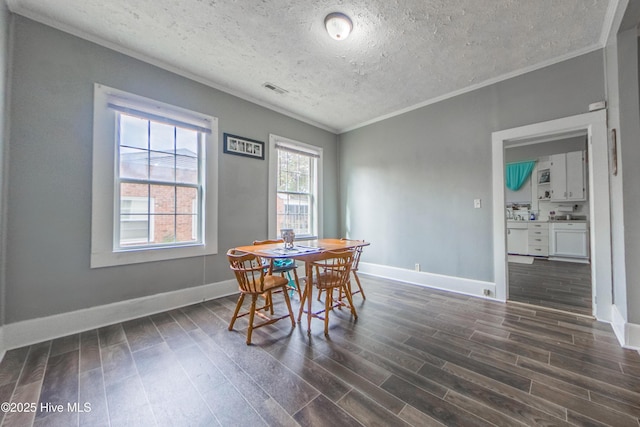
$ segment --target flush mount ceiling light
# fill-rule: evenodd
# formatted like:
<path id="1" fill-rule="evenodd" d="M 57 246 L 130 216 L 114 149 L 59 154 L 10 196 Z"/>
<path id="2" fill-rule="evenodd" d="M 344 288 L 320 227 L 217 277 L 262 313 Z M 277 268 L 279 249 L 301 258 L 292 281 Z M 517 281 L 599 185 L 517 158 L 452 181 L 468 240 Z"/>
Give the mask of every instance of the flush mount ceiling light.
<path id="1" fill-rule="evenodd" d="M 338 40 L 342 40 L 346 39 L 349 35 L 353 27 L 352 21 L 347 15 L 338 12 L 334 12 L 326 16 L 325 21 L 325 26 L 328 33 L 333 39 Z"/>

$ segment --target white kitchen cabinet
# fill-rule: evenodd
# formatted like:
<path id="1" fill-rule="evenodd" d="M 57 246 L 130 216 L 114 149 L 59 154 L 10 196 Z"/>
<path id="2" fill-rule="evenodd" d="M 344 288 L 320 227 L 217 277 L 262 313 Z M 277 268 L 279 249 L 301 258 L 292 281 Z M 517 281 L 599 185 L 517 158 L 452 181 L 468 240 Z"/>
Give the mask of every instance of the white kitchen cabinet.
<path id="1" fill-rule="evenodd" d="M 564 153 L 549 156 L 551 160 L 550 173 L 551 201 L 582 201 L 586 200 L 586 172 L 584 151 L 578 151 L 574 152 Z"/>
<path id="2" fill-rule="evenodd" d="M 583 222 L 564 222 L 551 223 L 550 233 L 550 256 L 589 259 L 589 236 L 587 223 Z"/>
<path id="3" fill-rule="evenodd" d="M 528 227 L 528 254 L 535 256 L 543 256 L 545 257 L 549 255 L 549 224 L 545 222 L 529 222 Z"/>
<path id="4" fill-rule="evenodd" d="M 527 222 L 509 222 L 507 226 L 507 250 L 509 254 L 528 255 L 528 229 Z"/>
<path id="5" fill-rule="evenodd" d="M 572 200 L 579 201 L 586 200 L 586 166 L 584 152 L 582 151 L 578 151 L 576 152 L 570 152 L 566 154 L 566 182 L 567 200 Z"/>
<path id="6" fill-rule="evenodd" d="M 559 200 L 566 201 L 566 153 L 551 155 L 550 175 L 551 201 L 557 201 Z"/>

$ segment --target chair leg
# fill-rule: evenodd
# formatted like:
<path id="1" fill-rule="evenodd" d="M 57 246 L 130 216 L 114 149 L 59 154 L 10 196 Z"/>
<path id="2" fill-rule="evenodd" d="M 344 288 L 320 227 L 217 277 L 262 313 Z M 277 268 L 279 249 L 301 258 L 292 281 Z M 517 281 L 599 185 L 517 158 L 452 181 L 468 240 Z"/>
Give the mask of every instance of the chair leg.
<path id="1" fill-rule="evenodd" d="M 358 276 L 356 272 L 357 271 L 352 271 L 353 275 L 356 280 L 357 285 L 361 294 L 363 299 L 366 300 L 366 297 L 362 287 Z"/>
<path id="2" fill-rule="evenodd" d="M 272 294 L 271 290 L 268 291 L 262 294 L 265 300 L 265 304 L 264 309 L 269 309 L 270 314 L 273 315 L 274 313 L 273 301 Z"/>
<path id="3" fill-rule="evenodd" d="M 299 296 L 300 300 L 302 299 L 302 291 L 299 279 L 297 273 L 297 269 L 294 268 L 293 271 L 294 275 L 294 279 Z"/>
<path id="4" fill-rule="evenodd" d="M 304 311 L 305 306 L 305 302 L 308 297 L 308 294 L 310 287 L 309 283 L 306 283 L 306 285 L 300 301 L 300 307 L 298 316 L 297 321 L 300 322 L 301 320 L 302 315 Z"/>
<path id="5" fill-rule="evenodd" d="M 256 294 L 251 294 L 252 298 L 249 317 L 249 324 L 247 334 L 247 338 L 246 343 L 247 345 L 251 344 L 251 338 L 253 330 L 253 325 L 256 308 L 256 302 L 258 295 Z"/>
<path id="6" fill-rule="evenodd" d="M 269 296 L 270 314 L 272 315 L 274 314 L 274 310 L 273 297 L 272 291 L 269 291 Z"/>
<path id="7" fill-rule="evenodd" d="M 325 302 L 324 325 L 324 332 L 325 336 L 328 336 L 329 317 L 329 313 L 333 304 L 333 288 L 327 288 L 325 291 Z"/>
<path id="8" fill-rule="evenodd" d="M 291 321 L 292 327 L 295 328 L 295 321 L 294 316 L 291 305 L 286 285 L 285 287 L 284 285 L 283 290 L 284 296 L 287 307 Z"/>
<path id="9" fill-rule="evenodd" d="M 338 292 L 338 301 L 342 302 L 343 298 L 344 291 L 343 287 L 339 287 Z M 350 279 L 347 283 L 348 288 L 351 290 L 351 284 Z"/>
<path id="10" fill-rule="evenodd" d="M 307 284 L 305 288 L 305 292 L 308 288 L 309 295 L 308 293 L 307 300 L 307 332 L 309 336 L 311 333 L 311 329 L 312 307 L 312 294 L 313 280 L 311 277 L 311 280 L 307 282 Z"/>
<path id="11" fill-rule="evenodd" d="M 357 313 L 354 306 L 351 293 L 348 288 L 349 287 L 344 286 L 345 296 L 346 296 L 350 307 L 351 313 L 354 317 L 356 320 L 357 318 Z"/>
<path id="12" fill-rule="evenodd" d="M 244 300 L 245 294 L 241 293 L 237 302 L 237 304 L 228 329 L 230 332 L 232 329 L 236 319 Z"/>

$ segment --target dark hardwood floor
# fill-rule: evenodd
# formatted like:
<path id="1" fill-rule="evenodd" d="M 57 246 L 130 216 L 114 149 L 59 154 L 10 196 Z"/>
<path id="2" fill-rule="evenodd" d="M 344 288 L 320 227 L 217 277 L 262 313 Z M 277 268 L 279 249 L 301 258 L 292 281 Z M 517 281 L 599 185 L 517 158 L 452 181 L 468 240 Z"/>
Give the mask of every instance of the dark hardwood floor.
<path id="1" fill-rule="evenodd" d="M 322 321 L 313 319 L 311 337 L 300 324 L 292 330 L 286 320 L 254 331 L 253 345 L 245 346 L 246 317 L 238 321 L 236 331 L 226 331 L 236 297 L 224 298 L 9 351 L 0 365 L 0 402 L 12 402 L 1 423 L 10 426 L 73 426 L 304 425 L 426 426 L 531 425 L 640 426 L 640 354 L 619 346 L 609 325 L 581 317 L 486 300 L 382 280 L 362 278 L 368 300 L 355 296 L 359 317 L 354 322 L 346 309 L 331 314 L 330 338 L 324 337 Z M 90 411 L 78 412 L 70 404 Z"/>
<path id="2" fill-rule="evenodd" d="M 592 294 L 591 265 L 571 262 L 551 261 L 546 259 L 536 258 L 532 265 L 509 262 L 509 300 L 586 315 L 592 315 Z"/>

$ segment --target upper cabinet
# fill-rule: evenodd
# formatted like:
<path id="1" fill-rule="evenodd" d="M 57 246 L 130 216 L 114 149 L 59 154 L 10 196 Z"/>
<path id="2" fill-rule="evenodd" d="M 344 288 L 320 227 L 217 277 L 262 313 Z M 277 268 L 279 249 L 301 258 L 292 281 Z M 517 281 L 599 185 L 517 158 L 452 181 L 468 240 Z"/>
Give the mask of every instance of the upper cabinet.
<path id="1" fill-rule="evenodd" d="M 550 184 L 551 192 L 550 197 L 551 201 L 586 201 L 586 175 L 585 171 L 586 167 L 584 151 L 575 151 L 566 153 L 550 155 Z"/>

